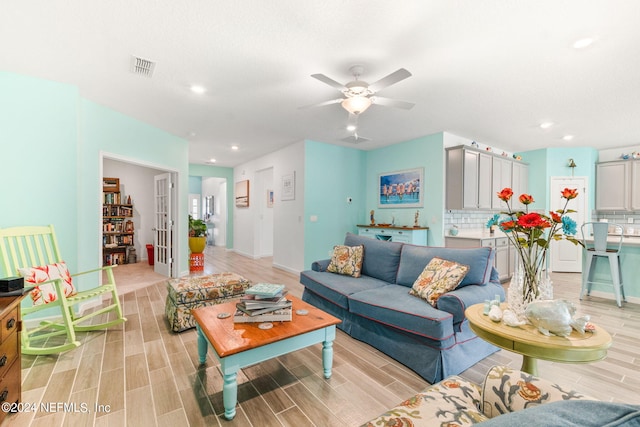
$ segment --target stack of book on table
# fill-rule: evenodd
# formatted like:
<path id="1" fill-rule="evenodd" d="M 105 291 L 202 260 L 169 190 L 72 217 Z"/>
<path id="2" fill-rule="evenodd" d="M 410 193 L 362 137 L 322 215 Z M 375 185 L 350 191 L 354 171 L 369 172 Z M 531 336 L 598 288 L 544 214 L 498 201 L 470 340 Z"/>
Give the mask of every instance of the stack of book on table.
<path id="1" fill-rule="evenodd" d="M 286 299 L 287 291 L 284 286 L 280 284 L 258 283 L 245 291 L 245 295 L 241 299 L 236 305 L 237 310 L 233 317 L 235 323 L 269 322 L 280 321 L 292 321 L 292 302 Z"/>

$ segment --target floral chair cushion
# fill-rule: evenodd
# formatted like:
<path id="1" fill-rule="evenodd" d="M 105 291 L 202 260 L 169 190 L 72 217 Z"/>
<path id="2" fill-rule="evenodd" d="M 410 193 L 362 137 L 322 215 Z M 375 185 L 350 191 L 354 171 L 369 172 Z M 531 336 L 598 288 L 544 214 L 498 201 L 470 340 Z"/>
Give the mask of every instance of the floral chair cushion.
<path id="1" fill-rule="evenodd" d="M 409 292 L 410 294 L 421 298 L 427 301 L 435 308 L 437 304 L 437 301 L 441 295 L 456 288 L 463 279 L 469 270 L 469 266 L 435 257 L 434 257 L 424 269 L 422 273 L 417 278 Z"/>
<path id="2" fill-rule="evenodd" d="M 62 279 L 63 286 L 65 297 L 75 296 L 76 292 L 72 279 L 65 262 L 59 262 L 43 266 L 23 268 L 19 268 L 19 273 L 23 276 L 26 283 L 34 286 L 34 288 L 30 293 L 34 305 L 40 305 L 50 303 L 58 298 L 53 282 L 43 284 L 41 283 L 52 281 L 56 279 Z"/>
<path id="3" fill-rule="evenodd" d="M 505 413 L 514 412 L 544 403 L 562 400 L 598 400 L 569 389 L 565 389 L 561 386 L 527 373 L 504 366 L 495 366 L 490 369 L 485 378 L 482 389 L 483 402 L 482 407 L 483 412 L 487 417 L 492 418 Z"/>
<path id="4" fill-rule="evenodd" d="M 362 268 L 364 247 L 363 245 L 353 246 L 336 245 L 334 247 L 332 256 L 329 264 L 327 268 L 328 272 L 351 276 L 356 278 L 360 277 Z"/>
<path id="5" fill-rule="evenodd" d="M 444 380 L 427 388 L 422 392 L 401 403 L 377 418 L 366 423 L 361 427 L 386 427 L 391 426 L 395 427 L 414 426 L 466 426 L 476 424 L 489 419 L 479 411 L 481 395 L 479 386 L 458 376 L 450 376 Z"/>

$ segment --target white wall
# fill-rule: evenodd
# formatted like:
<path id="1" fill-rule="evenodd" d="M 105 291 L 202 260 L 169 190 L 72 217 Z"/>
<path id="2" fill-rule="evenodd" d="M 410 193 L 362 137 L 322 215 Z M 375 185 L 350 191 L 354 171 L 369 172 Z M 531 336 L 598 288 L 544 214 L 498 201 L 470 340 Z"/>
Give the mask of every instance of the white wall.
<path id="1" fill-rule="evenodd" d="M 273 207 L 267 207 L 267 190 L 274 190 L 273 179 L 273 168 L 261 170 L 256 173 L 256 186 L 257 198 L 254 200 L 258 209 L 258 214 L 255 219 L 257 232 L 255 234 L 256 241 L 255 244 L 258 249 L 258 253 L 260 257 L 273 256 L 273 245 L 274 223 Z"/>
<path id="2" fill-rule="evenodd" d="M 103 165 L 103 176 L 119 178 L 120 182 L 120 190 L 123 196 L 127 197 L 131 196 L 133 206 L 134 238 L 134 244 L 138 261 L 147 260 L 146 244 L 152 244 L 154 235 L 152 230 L 154 226 L 154 176 L 160 174 L 164 173 L 164 171 L 124 162 L 107 158 L 104 158 Z"/>
<path id="3" fill-rule="evenodd" d="M 260 232 L 257 225 L 260 213 L 260 202 L 266 202 L 266 192 L 265 183 L 269 180 L 262 171 L 273 169 L 272 181 L 275 197 L 273 212 L 273 266 L 296 273 L 304 269 L 304 142 L 299 142 L 262 157 L 238 166 L 234 168 L 234 183 L 228 188 L 235 189 L 235 183 L 247 179 L 249 180 L 250 207 L 246 208 L 238 208 L 234 206 L 234 251 L 253 258 L 261 257 L 261 248 L 256 243 L 256 233 Z M 296 174 L 295 189 L 295 200 L 281 201 L 281 181 L 283 176 L 292 172 Z"/>

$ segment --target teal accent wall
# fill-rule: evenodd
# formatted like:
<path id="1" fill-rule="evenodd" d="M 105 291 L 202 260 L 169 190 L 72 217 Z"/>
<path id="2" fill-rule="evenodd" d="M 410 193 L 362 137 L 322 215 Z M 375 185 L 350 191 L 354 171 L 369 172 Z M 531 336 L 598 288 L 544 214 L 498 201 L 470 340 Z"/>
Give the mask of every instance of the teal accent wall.
<path id="1" fill-rule="evenodd" d="M 78 89 L 72 86 L 0 71 L 0 163 L 0 180 L 2 187 L 0 202 L 0 227 L 53 224 L 58 235 L 60 249 L 70 268 L 78 268 L 78 245 L 75 237 L 78 233 L 77 164 L 78 115 L 77 111 Z M 1 272 L 0 278 L 17 272 Z"/>
<path id="2" fill-rule="evenodd" d="M 568 165 L 571 157 L 577 165 L 573 172 L 573 176 L 587 176 L 589 194 L 588 201 L 590 210 L 594 210 L 595 202 L 595 165 L 598 160 L 598 151 L 589 147 L 561 147 L 536 150 L 522 153 L 523 161 L 529 163 L 529 191 L 536 201 L 535 209 L 549 210 L 551 195 L 549 194 L 550 180 L 551 176 L 571 176 L 572 172 Z"/>
<path id="3" fill-rule="evenodd" d="M 101 252 L 101 217 L 95 213 L 101 211 L 102 201 L 102 178 L 100 174 L 101 152 L 115 155 L 141 162 L 148 166 L 177 173 L 178 194 L 184 195 L 177 202 L 176 231 L 178 235 L 177 272 L 188 271 L 188 234 L 186 229 L 188 206 L 188 142 L 180 138 L 103 106 L 81 98 L 80 103 L 80 137 L 78 145 L 78 173 L 80 177 L 78 190 L 79 226 L 78 238 L 82 256 L 79 268 L 89 269 L 102 259 L 94 257 Z"/>
<path id="4" fill-rule="evenodd" d="M 176 172 L 181 194 L 185 195 L 178 203 L 179 212 L 187 212 L 188 143 L 184 140 L 80 97 L 77 87 L 0 71 L 0 139 L 2 143 L 0 177 L 4 185 L 0 199 L 0 227 L 27 225 L 53 224 L 57 233 L 61 251 L 72 272 L 91 269 L 101 264 L 101 212 L 102 200 L 101 153 L 105 152 L 140 161 L 158 168 Z M 188 270 L 188 253 L 186 229 L 179 239 L 178 270 Z M 95 276 L 80 278 L 75 282 L 79 290 L 85 289 L 89 281 L 95 282 Z M 51 315 L 47 310 L 43 310 L 41 316 Z M 9 273 L 0 272 L 4 276 Z"/>
<path id="5" fill-rule="evenodd" d="M 213 177 L 226 179 L 227 183 L 227 219 L 226 242 L 226 247 L 229 249 L 233 248 L 234 229 L 233 208 L 235 204 L 234 201 L 234 193 L 235 189 L 233 185 L 230 185 L 234 182 L 233 177 L 233 168 L 215 166 L 191 164 L 189 166 L 189 177 Z M 198 191 L 199 194 L 202 191 Z"/>
<path id="6" fill-rule="evenodd" d="M 329 253 L 335 244 L 342 244 L 347 232 L 357 233 L 356 224 L 363 224 L 368 217 L 363 189 L 365 188 L 366 152 L 356 149 L 306 140 L 305 146 L 304 209 L 305 214 L 304 227 L 305 268 L 309 268 L 313 261 L 329 258 Z M 309 221 L 312 214 L 319 219 L 315 222 Z M 352 197 L 353 201 L 349 205 L 347 197 Z"/>
<path id="7" fill-rule="evenodd" d="M 188 184 L 188 188 L 189 194 L 202 194 L 202 177 L 200 176 L 191 176 L 190 174 Z"/>
<path id="8" fill-rule="evenodd" d="M 368 224 L 369 218 L 368 213 L 372 208 L 375 212 L 376 222 L 390 222 L 393 215 L 397 225 L 413 225 L 415 212 L 419 211 L 419 225 L 429 227 L 428 238 L 428 246 L 444 246 L 443 232 L 445 176 L 443 134 L 438 133 L 398 144 L 366 152 L 366 199 L 365 214 L 359 219 L 360 223 Z M 377 208 L 379 174 L 384 173 L 415 168 L 424 168 L 423 196 L 424 208 Z"/>

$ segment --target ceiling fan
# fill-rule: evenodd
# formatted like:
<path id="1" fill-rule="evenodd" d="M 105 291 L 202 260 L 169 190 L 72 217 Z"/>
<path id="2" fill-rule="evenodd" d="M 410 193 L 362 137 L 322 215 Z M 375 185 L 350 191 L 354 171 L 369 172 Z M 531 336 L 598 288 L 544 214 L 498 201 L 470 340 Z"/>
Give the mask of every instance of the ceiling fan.
<path id="1" fill-rule="evenodd" d="M 399 82 L 411 76 L 410 72 L 403 68 L 398 69 L 398 70 L 371 84 L 359 79 L 364 70 L 363 66 L 355 65 L 349 69 L 350 73 L 354 76 L 354 80 L 350 81 L 344 85 L 322 74 L 313 74 L 312 77 L 333 87 L 341 91 L 344 97 L 306 106 L 299 108 L 306 108 L 323 106 L 340 103 L 344 109 L 348 111 L 351 115 L 359 115 L 373 104 L 384 106 L 388 106 L 410 110 L 416 104 L 409 102 L 403 101 L 377 96 L 376 93 L 382 89 Z"/>

